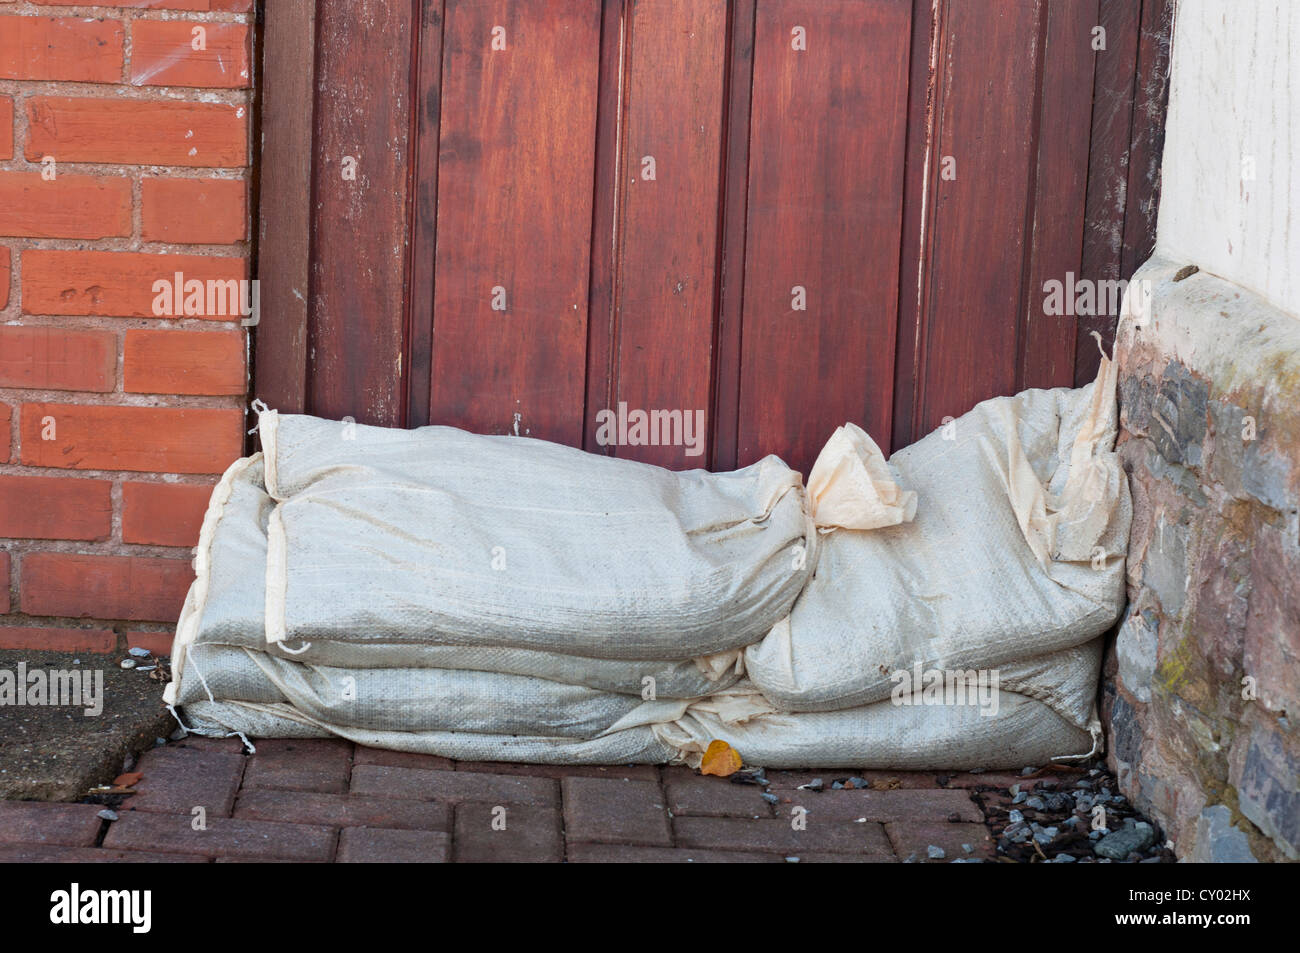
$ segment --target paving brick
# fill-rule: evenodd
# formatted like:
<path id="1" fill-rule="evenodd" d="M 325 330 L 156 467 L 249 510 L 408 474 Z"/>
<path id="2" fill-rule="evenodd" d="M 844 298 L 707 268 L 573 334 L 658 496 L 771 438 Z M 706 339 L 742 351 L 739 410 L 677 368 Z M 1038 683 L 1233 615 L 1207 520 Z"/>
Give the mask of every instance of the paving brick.
<path id="1" fill-rule="evenodd" d="M 955 772 L 947 776 L 947 788 L 980 788 L 984 787 L 1005 788 L 1018 783 L 1027 788 L 1042 780 L 1056 780 L 1064 787 L 1070 787 L 1083 773 L 1054 770 L 1040 770 L 1028 776 L 1024 776 L 1018 771 L 993 771 L 976 773 L 966 772 Z"/>
<path id="2" fill-rule="evenodd" d="M 187 748 L 199 751 L 217 751 L 243 754 L 245 747 L 241 739 L 237 737 L 212 737 L 190 734 L 185 736 L 180 740 L 169 745 L 168 748 Z"/>
<path id="3" fill-rule="evenodd" d="M 455 770 L 456 763 L 446 758 L 423 754 L 365 747 L 359 745 L 354 748 L 353 760 L 354 766 L 367 765 L 414 768 L 428 770 Z"/>
<path id="4" fill-rule="evenodd" d="M 846 781 L 850 778 L 860 778 L 874 785 L 874 789 L 933 789 L 941 786 L 936 782 L 940 772 L 829 769 L 820 771 L 802 770 L 768 770 L 767 775 L 775 792 L 795 789 L 800 785 L 820 777 L 829 789 L 834 781 Z"/>
<path id="5" fill-rule="evenodd" d="M 657 782 L 593 778 L 569 777 L 562 780 L 562 790 L 566 836 L 567 840 L 613 844 L 671 846 L 672 840 L 663 794 Z"/>
<path id="6" fill-rule="evenodd" d="M 700 849 L 592 844 L 571 844 L 567 848 L 567 859 L 574 863 L 781 863 L 786 862 L 778 855 L 753 852 L 704 850 Z"/>
<path id="7" fill-rule="evenodd" d="M 794 830 L 789 819 L 754 819 L 689 817 L 673 819 L 676 841 L 679 846 L 726 850 L 727 849 L 797 854 L 802 850 L 835 853 L 867 853 L 889 855 L 893 853 L 882 826 L 876 823 L 859 823 L 836 820 L 815 820 L 810 814 L 805 830 Z"/>
<path id="8" fill-rule="evenodd" d="M 669 810 L 676 816 L 724 816 L 748 818 L 769 818 L 773 816 L 771 805 L 761 797 L 764 789 L 758 786 L 734 784 L 722 778 L 674 772 L 665 774 L 665 785 Z"/>
<path id="9" fill-rule="evenodd" d="M 944 850 L 945 858 L 934 862 L 948 862 L 960 858 L 977 858 L 992 859 L 995 855 L 995 845 L 984 824 L 966 823 L 949 823 L 932 820 L 890 822 L 884 826 L 898 857 L 903 860 L 914 854 L 916 862 L 929 862 L 927 848 L 932 845 Z M 973 847 L 973 852 L 968 853 L 962 848 L 963 843 Z"/>
<path id="10" fill-rule="evenodd" d="M 208 816 L 205 830 L 193 830 L 190 814 L 168 814 L 127 811 L 110 825 L 102 846 L 110 849 L 155 851 L 197 854 L 216 857 L 229 856 L 309 861 L 323 861 L 332 858 L 336 834 L 328 827 Z"/>
<path id="11" fill-rule="evenodd" d="M 250 759 L 244 775 L 244 790 L 259 788 L 342 794 L 347 791 L 349 774 L 351 767 L 351 746 L 350 742 L 327 739 L 260 739 L 254 742 L 257 751 Z"/>
<path id="12" fill-rule="evenodd" d="M 395 830 L 450 831 L 452 810 L 448 804 L 438 802 L 352 796 L 295 791 L 245 790 L 239 795 L 234 812 L 234 817 L 324 825 L 332 827 L 365 827 Z"/>
<path id="13" fill-rule="evenodd" d="M 529 804 L 511 805 L 474 802 L 458 804 L 455 813 L 454 857 L 457 862 L 559 862 L 563 856 L 560 814 L 557 810 Z M 494 829 L 492 822 L 501 815 L 497 808 L 504 808 L 504 829 Z"/>
<path id="14" fill-rule="evenodd" d="M 195 806 L 205 807 L 208 818 L 230 817 L 246 759 L 239 753 L 175 746 L 150 749 L 142 755 L 135 768 L 142 776 L 135 788 L 138 793 L 129 797 L 122 807 L 126 810 L 190 815 Z"/>
<path id="15" fill-rule="evenodd" d="M 813 791 L 797 791 L 789 805 L 783 803 L 777 806 L 778 816 L 788 815 L 791 806 L 801 806 L 807 809 L 810 817 L 832 820 L 854 820 L 861 818 L 875 822 L 916 819 L 925 820 L 944 820 L 955 813 L 961 821 L 982 822 L 983 815 L 965 790 L 937 790 L 903 789 L 887 791 L 868 790 Z"/>
<path id="16" fill-rule="evenodd" d="M 449 834 L 428 831 L 361 828 L 346 828 L 340 833 L 337 862 L 343 863 L 448 863 L 451 847 Z"/>
<path id="17" fill-rule="evenodd" d="M 143 851 L 122 851 L 88 847 L 67 847 L 18 845 L 9 847 L 0 847 L 0 863 L 208 863 L 210 858 L 197 854 L 184 854 Z"/>
<path id="18" fill-rule="evenodd" d="M 800 851 L 789 856 L 798 860 L 791 860 L 785 857 L 780 858 L 783 862 L 796 863 L 899 863 L 898 858 L 892 854 L 871 853 L 856 854 L 833 853 L 814 851 Z"/>
<path id="19" fill-rule="evenodd" d="M 480 773 L 502 775 L 513 775 L 559 779 L 567 777 L 584 777 L 658 781 L 660 769 L 655 765 L 547 765 L 504 762 L 484 762 L 462 761 L 456 763 L 456 770 Z"/>
<path id="20" fill-rule="evenodd" d="M 0 801 L 0 844 L 12 845 L 17 844 L 52 845 L 88 847 L 94 844 L 103 823 L 97 814 L 102 808 L 92 805 L 18 801 Z"/>
<path id="21" fill-rule="evenodd" d="M 558 805 L 558 783 L 552 779 L 453 771 L 426 770 L 375 765 L 357 765 L 352 772 L 351 794 L 431 800 L 467 801 L 471 800 L 505 804 Z"/>

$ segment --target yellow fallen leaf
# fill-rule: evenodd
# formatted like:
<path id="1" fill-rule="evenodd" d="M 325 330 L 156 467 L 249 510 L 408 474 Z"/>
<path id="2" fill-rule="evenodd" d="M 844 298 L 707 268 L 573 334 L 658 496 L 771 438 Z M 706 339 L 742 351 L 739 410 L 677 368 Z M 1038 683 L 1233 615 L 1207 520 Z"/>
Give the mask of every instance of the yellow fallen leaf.
<path id="1" fill-rule="evenodd" d="M 700 770 L 702 775 L 712 775 L 722 777 L 727 777 L 733 774 L 742 767 L 742 760 L 739 754 L 724 741 L 720 740 L 712 740 L 703 756 Z"/>

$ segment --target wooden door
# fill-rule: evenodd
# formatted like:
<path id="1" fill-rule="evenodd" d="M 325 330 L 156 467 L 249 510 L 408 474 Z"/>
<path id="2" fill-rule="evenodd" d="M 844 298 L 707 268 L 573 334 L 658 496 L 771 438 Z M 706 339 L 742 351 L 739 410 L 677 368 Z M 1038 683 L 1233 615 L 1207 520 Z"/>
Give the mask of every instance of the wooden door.
<path id="1" fill-rule="evenodd" d="M 446 423 L 485 433 L 518 433 L 677 468 L 742 466 L 772 452 L 805 471 L 834 426 L 853 420 L 886 445 L 902 446 L 988 396 L 1086 381 L 1095 365 L 1075 342 L 1099 322 L 1043 315 L 1041 285 L 1053 277 L 1120 277 L 1139 263 L 1152 234 L 1159 112 L 1168 50 L 1138 37 L 1168 38 L 1168 0 L 359 0 L 346 4 L 287 0 L 267 10 L 259 276 L 263 281 L 255 392 L 276 407 L 393 426 Z M 1122 99 L 1145 74 L 1145 113 Z M 1145 177 L 1132 175 L 1128 155 L 1145 157 Z M 1100 243 L 1119 221 L 1119 246 Z"/>

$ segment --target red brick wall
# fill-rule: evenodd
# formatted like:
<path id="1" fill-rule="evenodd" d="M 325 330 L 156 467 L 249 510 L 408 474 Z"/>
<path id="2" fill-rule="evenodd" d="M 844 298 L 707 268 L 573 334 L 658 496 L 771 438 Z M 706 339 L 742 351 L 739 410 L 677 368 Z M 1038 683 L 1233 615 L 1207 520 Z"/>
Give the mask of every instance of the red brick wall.
<path id="1" fill-rule="evenodd" d="M 192 575 L 191 554 L 211 486 L 243 446 L 247 332 L 238 316 L 157 317 L 153 283 L 181 271 L 187 279 L 245 278 L 248 270 L 252 0 L 0 0 L 0 647 L 115 652 L 137 643 L 165 651 Z M 205 49 L 194 50 L 196 26 Z"/>

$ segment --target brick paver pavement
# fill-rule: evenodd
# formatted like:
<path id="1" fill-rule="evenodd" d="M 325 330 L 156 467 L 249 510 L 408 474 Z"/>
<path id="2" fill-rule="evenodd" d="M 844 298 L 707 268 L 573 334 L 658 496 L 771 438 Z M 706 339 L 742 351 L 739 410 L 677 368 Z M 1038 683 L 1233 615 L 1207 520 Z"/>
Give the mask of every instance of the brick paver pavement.
<path id="1" fill-rule="evenodd" d="M 336 740 L 262 740 L 250 757 L 237 739 L 189 738 L 145 752 L 134 769 L 142 775 L 132 795 L 113 807 L 117 820 L 101 819 L 102 805 L 0 801 L 0 861 L 71 862 L 486 862 L 933 862 L 995 858 L 994 842 L 972 793 L 977 788 L 1015 783 L 1015 774 L 949 774 L 919 772 L 769 771 L 767 787 L 700 775 L 683 767 L 628 766 L 572 767 L 456 762 L 441 758 L 367 749 Z M 870 787 L 831 790 L 835 779 L 863 777 Z M 821 777 L 825 791 L 799 787 Z"/>

